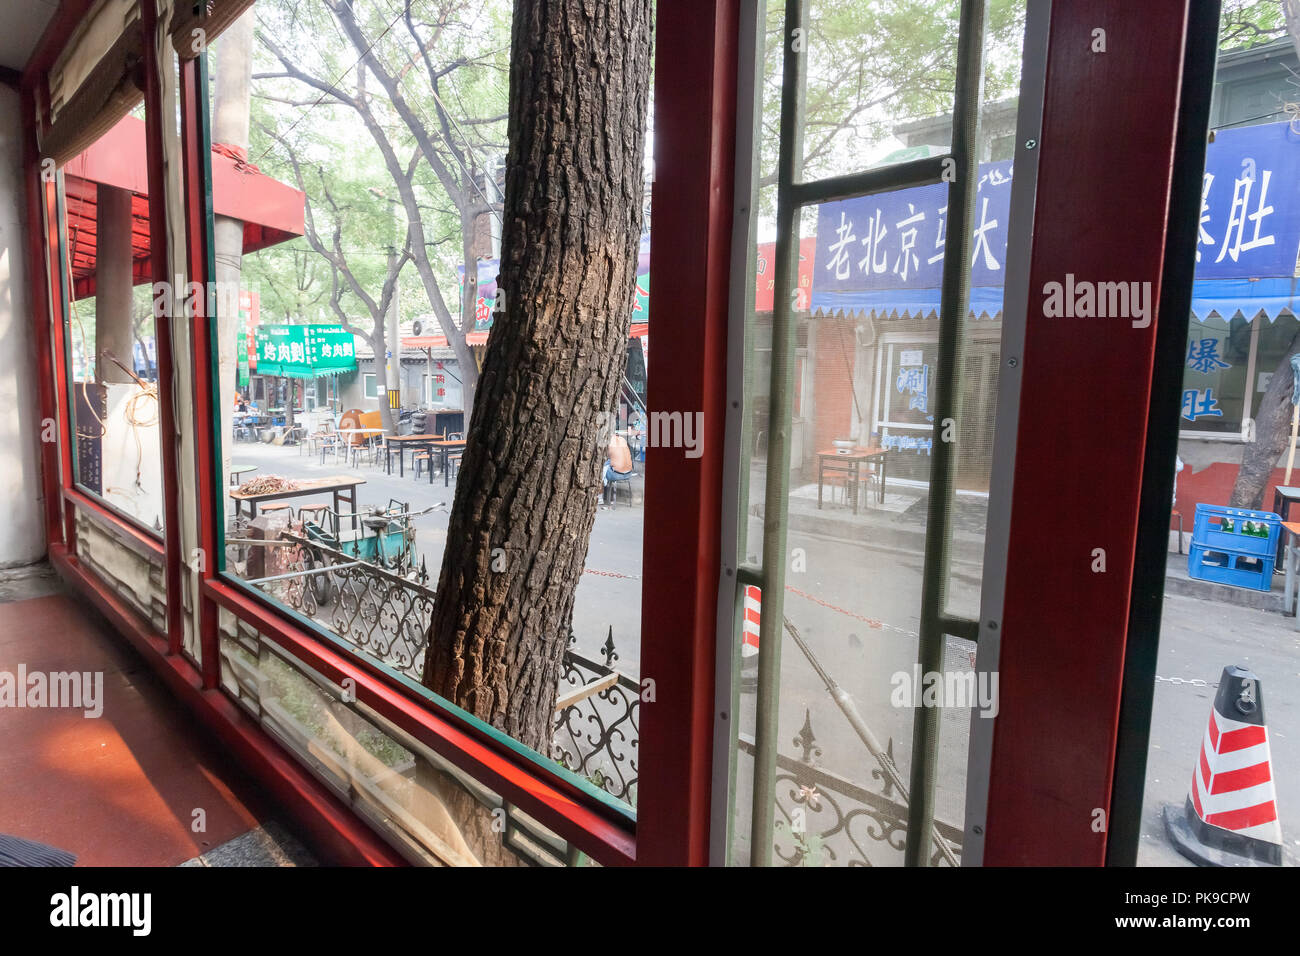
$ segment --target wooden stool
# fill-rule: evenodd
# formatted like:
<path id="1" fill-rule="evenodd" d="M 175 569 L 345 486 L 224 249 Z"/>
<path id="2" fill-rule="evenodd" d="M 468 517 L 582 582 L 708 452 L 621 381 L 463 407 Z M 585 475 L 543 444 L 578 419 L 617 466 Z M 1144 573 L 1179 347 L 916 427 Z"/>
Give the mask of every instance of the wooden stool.
<path id="1" fill-rule="evenodd" d="M 292 506 L 286 502 L 268 502 L 259 507 L 262 514 L 285 511 L 288 515 L 288 518 L 291 523 L 295 520 Z"/>
<path id="2" fill-rule="evenodd" d="M 426 451 L 414 453 L 413 462 L 415 466 L 415 476 L 417 480 L 421 472 L 421 462 L 428 462 L 431 468 L 430 453 Z"/>

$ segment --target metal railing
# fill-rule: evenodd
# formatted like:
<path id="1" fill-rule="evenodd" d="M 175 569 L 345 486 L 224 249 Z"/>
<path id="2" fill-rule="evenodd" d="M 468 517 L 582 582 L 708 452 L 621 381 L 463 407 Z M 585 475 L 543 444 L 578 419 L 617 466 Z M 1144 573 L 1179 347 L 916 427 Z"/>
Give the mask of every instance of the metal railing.
<path id="1" fill-rule="evenodd" d="M 818 766 L 819 750 L 809 710 L 805 712 L 805 722 L 794 742 L 801 752 L 798 757 L 777 754 L 773 804 L 775 815 L 772 848 L 773 864 L 788 866 L 873 866 L 902 864 L 907 842 L 908 807 L 894 797 L 896 790 L 888 775 L 874 768 L 871 777 L 882 785 L 879 793 Z M 959 862 L 963 832 L 958 826 L 935 820 L 935 830 L 951 852 L 945 855 L 934 842 L 928 863 L 935 866 Z M 753 758 L 758 754 L 753 737 L 741 733 L 738 748 L 741 755 Z"/>
<path id="2" fill-rule="evenodd" d="M 368 656 L 417 681 L 422 680 L 428 630 L 436 597 L 424 566 L 406 576 L 363 561 L 291 531 L 282 531 L 278 541 L 261 543 L 287 552 L 279 564 L 289 570 L 250 582 L 265 593 L 307 617 Z M 611 626 L 598 661 L 574 650 L 576 639 L 571 632 L 565 654 L 557 699 L 550 757 L 620 800 L 635 806 L 638 767 L 640 685 L 637 679 L 614 669 L 618 657 Z"/>

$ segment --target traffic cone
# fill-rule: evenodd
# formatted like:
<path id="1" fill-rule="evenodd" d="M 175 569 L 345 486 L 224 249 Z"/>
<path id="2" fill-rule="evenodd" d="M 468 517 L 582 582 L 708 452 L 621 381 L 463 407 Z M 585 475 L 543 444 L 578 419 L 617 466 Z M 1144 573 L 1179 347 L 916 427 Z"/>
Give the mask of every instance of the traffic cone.
<path id="1" fill-rule="evenodd" d="M 745 589 L 743 607 L 741 654 L 743 659 L 747 659 L 757 655 L 759 648 L 760 618 L 761 610 L 761 589 L 753 585 L 747 585 Z"/>
<path id="2" fill-rule="evenodd" d="M 1164 808 L 1164 822 L 1171 841 L 1182 854 L 1202 866 L 1243 866 L 1282 865 L 1282 842 L 1260 682 L 1252 672 L 1234 665 L 1224 668 L 1183 813 L 1171 805 Z"/>

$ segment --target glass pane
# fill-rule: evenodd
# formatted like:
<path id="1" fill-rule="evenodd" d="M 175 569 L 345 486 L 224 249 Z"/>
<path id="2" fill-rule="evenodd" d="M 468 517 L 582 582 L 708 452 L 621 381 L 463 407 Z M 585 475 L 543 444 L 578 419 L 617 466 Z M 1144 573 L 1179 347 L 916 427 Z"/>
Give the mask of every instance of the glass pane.
<path id="1" fill-rule="evenodd" d="M 353 652 L 380 661 L 418 685 L 424 678 L 425 650 L 453 502 L 462 481 L 460 468 L 478 380 L 498 306 L 509 77 L 511 7 L 420 9 L 408 20 L 382 4 L 328 5 L 259 0 L 254 9 L 213 43 L 209 54 L 223 457 L 227 545 L 224 570 L 313 621 Z M 645 409 L 649 364 L 649 219 L 638 252 L 637 285 L 610 434 L 596 436 L 608 458 L 560 673 L 546 766 L 565 767 L 615 800 L 631 806 L 636 800 L 645 449 L 653 436 Z M 343 96 L 322 96 L 313 82 L 336 83 Z M 388 84 L 399 89 L 405 111 L 398 109 Z M 391 174 L 392 155 L 408 173 Z"/>
<path id="2" fill-rule="evenodd" d="M 222 687 L 270 733 L 362 816 L 387 835 L 397 849 L 413 863 L 422 865 L 555 866 L 590 864 L 582 854 L 544 826 L 363 705 L 279 647 L 235 625 L 233 617 L 222 616 Z"/>
<path id="3" fill-rule="evenodd" d="M 959 862 L 971 712 L 995 707 L 994 688 L 975 683 L 975 645 L 949 636 L 943 640 L 938 700 L 926 703 L 930 676 L 917 670 L 925 546 L 934 445 L 946 433 L 934 406 L 940 382 L 958 377 L 938 362 L 940 294 L 947 224 L 948 186 L 942 183 L 836 202 L 805 210 L 800 219 L 808 311 L 796 308 L 786 554 L 761 557 L 785 562 L 786 578 L 777 742 L 775 863 L 789 865 L 902 865 L 909 809 L 899 786 L 910 786 L 914 721 L 926 706 L 942 706 L 935 773 L 937 841 L 922 854 L 934 864 Z M 951 135 L 957 4 L 845 5 L 810 3 L 809 112 L 805 125 L 807 178 L 946 152 Z M 993 5 L 986 40 L 989 75 L 976 150 L 980 174 L 972 239 L 971 311 L 962 324 L 963 348 L 952 435 L 957 451 L 948 611 L 978 614 L 1002 327 L 1001 302 L 1005 269 L 1024 3 Z M 770 611 L 757 594 L 745 594 L 733 854 L 740 864 L 750 860 L 758 660 L 751 618 Z M 769 375 L 771 326 L 759 317 L 746 343 L 746 383 Z M 756 444 L 750 456 L 748 553 L 753 554 L 765 511 Z M 825 39 L 831 29 L 843 36 L 888 36 L 897 42 L 837 48 Z M 841 75 L 868 57 L 877 94 Z M 779 70 L 781 56 L 771 50 L 779 25 L 769 7 L 767 63 Z M 930 56 L 909 62 L 908 46 L 923 36 Z M 832 93 L 844 103 L 832 124 L 823 116 Z M 764 103 L 765 128 L 774 139 L 774 102 Z M 765 407 L 754 407 L 755 428 L 768 427 Z M 771 221 L 773 203 L 760 203 L 762 227 Z M 779 81 L 770 77 L 766 95 L 779 97 Z M 845 696 L 838 701 L 826 685 L 828 678 Z M 812 138 L 831 130 L 822 149 Z M 776 144 L 764 142 L 764 163 Z"/>
<path id="4" fill-rule="evenodd" d="M 67 342 L 67 396 L 75 436 L 74 477 L 77 485 L 151 532 L 162 533 L 163 517 L 155 312 L 151 282 L 147 184 L 145 180 L 145 125 L 142 104 L 62 169 L 64 277 L 69 291 L 65 335 Z M 123 154 L 134 158 L 123 163 Z"/>
<path id="5" fill-rule="evenodd" d="M 1250 857 L 1296 865 L 1296 846 L 1279 824 L 1279 815 L 1300 802 L 1300 776 L 1290 742 L 1300 659 L 1286 569 L 1297 538 L 1281 523 L 1298 521 L 1299 478 L 1290 465 L 1294 405 L 1292 359 L 1300 349 L 1300 332 L 1293 301 L 1300 241 L 1300 206 L 1291 184 L 1300 173 L 1300 141 L 1290 117 L 1298 60 L 1280 11 L 1261 11 L 1255 4 L 1224 4 L 1203 180 L 1192 301 L 1182 373 L 1181 412 L 1162 610 L 1137 863 L 1188 866 L 1209 856 L 1222 866 Z"/>

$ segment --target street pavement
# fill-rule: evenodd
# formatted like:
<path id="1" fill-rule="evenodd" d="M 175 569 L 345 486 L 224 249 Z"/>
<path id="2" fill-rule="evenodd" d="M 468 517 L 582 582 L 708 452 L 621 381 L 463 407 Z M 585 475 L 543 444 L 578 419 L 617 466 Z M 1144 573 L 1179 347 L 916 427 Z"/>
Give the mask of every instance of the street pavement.
<path id="1" fill-rule="evenodd" d="M 616 665 L 631 675 L 639 674 L 640 619 L 643 506 L 640 501 L 644 483 L 635 481 L 636 502 L 630 506 L 622 490 L 616 507 L 598 512 L 588 549 L 587 570 L 576 594 L 573 627 L 579 652 L 598 659 L 611 627 L 619 658 Z M 236 442 L 232 449 L 232 463 L 256 465 L 258 470 L 242 477 L 246 479 L 273 474 L 291 478 L 318 478 L 338 473 L 365 478 L 357 490 L 358 507 L 385 507 L 392 498 L 408 503 L 414 511 L 442 501 L 448 508 L 414 519 L 416 545 L 427 566 L 431 587 L 436 584 L 446 540 L 449 512 L 456 486 L 455 476 L 447 487 L 439 473 L 431 485 L 425 472 L 417 482 L 409 462 L 404 477 L 399 477 L 395 456 L 391 476 L 379 465 L 362 464 L 357 470 L 327 458 L 324 465 L 295 446 L 278 446 L 256 442 Z M 290 499 L 296 509 L 302 503 L 331 501 L 329 494 Z"/>

